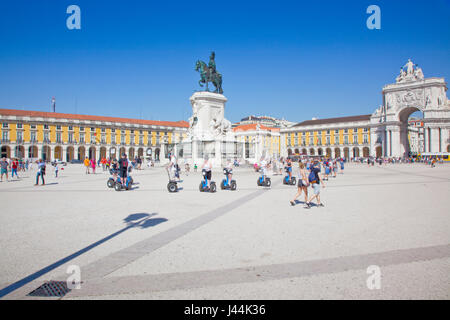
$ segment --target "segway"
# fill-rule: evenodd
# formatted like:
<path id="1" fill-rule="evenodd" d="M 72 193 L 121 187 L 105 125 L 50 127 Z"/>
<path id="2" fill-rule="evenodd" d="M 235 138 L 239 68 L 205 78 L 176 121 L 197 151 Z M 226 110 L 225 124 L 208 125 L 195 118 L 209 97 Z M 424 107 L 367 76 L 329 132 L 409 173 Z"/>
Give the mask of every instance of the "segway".
<path id="1" fill-rule="evenodd" d="M 167 185 L 167 188 L 170 193 L 173 193 L 178 191 L 178 189 L 177 182 L 172 180 L 170 176 L 169 170 L 167 167 L 166 170 L 168 174 L 169 181 Z"/>
<path id="2" fill-rule="evenodd" d="M 264 175 L 261 173 L 263 172 L 262 169 L 260 169 L 261 175 L 258 179 L 257 181 L 257 185 L 259 186 L 270 187 L 271 185 L 271 179 L 268 177 L 266 176 L 264 179 Z"/>
<path id="3" fill-rule="evenodd" d="M 289 175 L 288 173 L 291 171 L 291 167 L 285 167 L 285 172 L 288 174 L 284 177 L 283 180 L 283 184 L 290 185 L 295 185 L 296 183 L 296 179 L 295 177 L 291 177 L 291 179 L 289 179 Z"/>
<path id="4" fill-rule="evenodd" d="M 208 191 L 212 193 L 216 192 L 216 183 L 213 181 L 210 182 L 210 187 L 208 188 L 207 176 L 206 171 L 204 168 L 202 171 L 203 179 L 200 184 L 199 186 L 199 190 L 200 192 L 204 192 Z"/>
<path id="5" fill-rule="evenodd" d="M 223 168 L 224 175 L 226 176 L 226 179 L 223 179 L 221 183 L 221 188 L 222 190 L 227 189 L 234 191 L 237 187 L 236 181 L 233 178 L 230 182 L 229 179 L 229 174 L 233 173 L 232 172 L 232 169 Z"/>
<path id="6" fill-rule="evenodd" d="M 107 187 L 110 188 L 114 188 L 115 183 L 115 179 L 113 177 L 109 177 L 108 181 L 107 182 Z M 113 173 L 114 173 L 112 169 L 109 170 L 111 175 L 113 175 Z"/>
<path id="7" fill-rule="evenodd" d="M 133 180 L 131 176 L 128 176 L 125 183 L 125 186 L 123 186 L 121 177 L 119 176 L 116 181 L 114 185 L 114 189 L 117 191 L 121 191 L 122 189 L 129 190 L 131 189 L 133 182 Z"/>

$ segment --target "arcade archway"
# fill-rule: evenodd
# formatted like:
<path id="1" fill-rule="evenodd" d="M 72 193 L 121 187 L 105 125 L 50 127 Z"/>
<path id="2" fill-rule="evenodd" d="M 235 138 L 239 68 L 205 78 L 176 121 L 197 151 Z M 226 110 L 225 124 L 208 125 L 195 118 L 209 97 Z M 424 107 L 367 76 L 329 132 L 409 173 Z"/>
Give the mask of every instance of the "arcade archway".
<path id="1" fill-rule="evenodd" d="M 78 149 L 78 160 L 84 160 L 86 156 L 86 151 L 84 146 L 80 146 Z"/>
<path id="2" fill-rule="evenodd" d="M 2 146 L 1 149 L 1 158 L 5 157 L 6 158 L 10 158 L 11 154 L 11 151 L 9 146 Z"/>
<path id="3" fill-rule="evenodd" d="M 67 147 L 66 156 L 66 160 L 67 162 L 71 162 L 74 158 L 74 148 L 73 146 L 69 146 Z"/>
<path id="4" fill-rule="evenodd" d="M 20 145 L 15 147 L 15 157 L 19 159 L 23 159 L 25 156 L 25 150 L 24 146 Z"/>

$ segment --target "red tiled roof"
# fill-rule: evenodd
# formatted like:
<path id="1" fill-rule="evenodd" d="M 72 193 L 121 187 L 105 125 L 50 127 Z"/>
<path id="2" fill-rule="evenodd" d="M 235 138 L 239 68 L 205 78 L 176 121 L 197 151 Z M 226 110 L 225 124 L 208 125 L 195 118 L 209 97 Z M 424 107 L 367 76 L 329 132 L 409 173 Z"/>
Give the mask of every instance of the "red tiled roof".
<path id="1" fill-rule="evenodd" d="M 184 121 L 162 121 L 150 120 L 134 119 L 126 118 L 110 117 L 90 115 L 80 115 L 76 114 L 56 113 L 51 112 L 31 111 L 25 110 L 7 109 L 0 109 L 0 115 L 9 116 L 34 117 L 52 118 L 63 119 L 83 120 L 126 123 L 135 124 L 148 125 L 165 126 L 185 128 L 188 128 L 189 126 L 188 122 Z"/>
<path id="2" fill-rule="evenodd" d="M 248 124 L 240 125 L 234 128 L 233 129 L 234 132 L 239 131 L 245 131 L 256 130 L 256 128 L 257 124 L 255 123 L 253 124 Z M 280 129 L 279 128 L 275 128 L 269 127 L 262 125 L 260 125 L 260 129 L 263 130 L 276 131 L 280 131 Z"/>
<path id="3" fill-rule="evenodd" d="M 315 125 L 327 124 L 338 123 L 346 122 L 363 121 L 369 121 L 371 116 L 372 115 L 361 115 L 357 116 L 350 116 L 334 118 L 321 119 L 313 120 L 307 120 L 299 123 L 293 126 L 294 127 L 306 126 Z"/>

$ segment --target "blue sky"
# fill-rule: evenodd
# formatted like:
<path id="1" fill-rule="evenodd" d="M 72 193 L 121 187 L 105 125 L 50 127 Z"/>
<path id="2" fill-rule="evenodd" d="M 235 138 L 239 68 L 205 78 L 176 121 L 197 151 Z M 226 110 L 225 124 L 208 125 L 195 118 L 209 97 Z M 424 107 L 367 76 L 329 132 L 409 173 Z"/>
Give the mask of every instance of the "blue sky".
<path id="1" fill-rule="evenodd" d="M 225 116 L 233 122 L 251 114 L 282 117 L 292 121 L 372 113 L 381 103 L 382 86 L 393 81 L 409 57 L 422 67 L 425 77 L 435 76 L 450 79 L 450 1 L 441 0 L 423 1 L 267 1 L 163 1 L 37 0 L 0 1 L 0 108 L 12 108 L 49 111 L 52 96 L 56 97 L 58 112 L 167 120 L 186 120 L 191 114 L 189 97 L 198 87 L 199 75 L 193 70 L 197 58 L 207 62 L 212 49 L 216 52 L 217 70 L 223 74 L 224 95 L 228 98 Z M 381 8 L 381 30 L 368 30 L 366 8 L 373 3 Z M 81 30 L 67 30 L 67 6 L 75 4 L 81 8 Z"/>

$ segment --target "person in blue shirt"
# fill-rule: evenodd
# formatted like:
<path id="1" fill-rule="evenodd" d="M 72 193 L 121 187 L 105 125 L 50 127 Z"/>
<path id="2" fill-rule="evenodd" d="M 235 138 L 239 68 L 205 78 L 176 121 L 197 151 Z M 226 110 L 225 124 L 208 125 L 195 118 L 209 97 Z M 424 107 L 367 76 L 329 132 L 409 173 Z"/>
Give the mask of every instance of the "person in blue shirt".
<path id="1" fill-rule="evenodd" d="M 313 194 L 308 201 L 306 205 L 311 208 L 311 201 L 315 199 L 317 199 L 317 206 L 320 207 L 324 207 L 323 203 L 321 201 L 320 196 L 320 192 L 321 184 L 325 189 L 325 185 L 323 182 L 320 172 L 320 164 L 318 160 L 315 160 L 312 166 L 311 167 L 310 173 L 308 178 L 309 182 L 313 189 Z"/>

